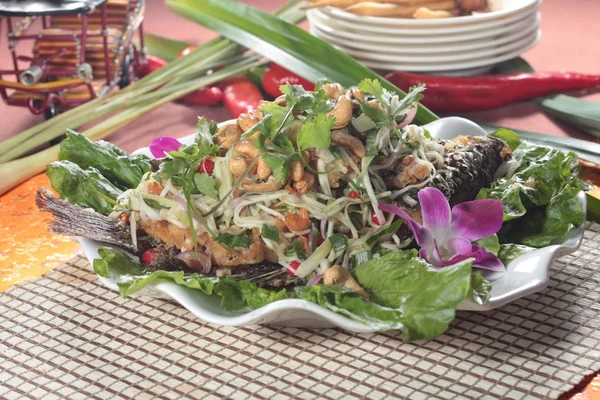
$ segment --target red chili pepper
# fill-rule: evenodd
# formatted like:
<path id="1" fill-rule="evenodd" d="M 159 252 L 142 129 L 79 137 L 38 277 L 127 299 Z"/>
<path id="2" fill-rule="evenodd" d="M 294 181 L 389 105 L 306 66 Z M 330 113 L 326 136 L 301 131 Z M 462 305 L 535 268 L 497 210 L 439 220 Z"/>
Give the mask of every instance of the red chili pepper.
<path id="1" fill-rule="evenodd" d="M 120 220 L 127 224 L 130 224 L 130 216 L 125 212 L 123 212 L 119 214 L 118 217 Z"/>
<path id="2" fill-rule="evenodd" d="M 146 264 L 152 264 L 154 257 L 158 254 L 157 250 L 153 249 L 150 249 L 143 253 L 142 257 L 142 261 Z"/>
<path id="3" fill-rule="evenodd" d="M 214 167 L 214 162 L 210 159 L 206 159 L 202 160 L 197 170 L 197 172 L 202 173 L 212 174 Z"/>
<path id="4" fill-rule="evenodd" d="M 553 93 L 595 87 L 600 87 L 600 75 L 585 74 L 566 72 L 501 74 L 466 78 L 418 75 L 404 72 L 392 72 L 385 77 L 399 88 L 406 91 L 412 86 L 421 83 L 425 83 L 427 87 L 422 103 L 434 111 L 452 112 L 457 111 L 472 111 L 496 108 L 518 101 L 531 99 Z"/>
<path id="5" fill-rule="evenodd" d="M 360 194 L 357 191 L 353 190 L 349 192 L 348 195 L 349 198 L 358 199 L 360 198 Z"/>
<path id="6" fill-rule="evenodd" d="M 271 96 L 275 98 L 282 94 L 279 87 L 286 84 L 301 85 L 305 90 L 310 91 L 314 90 L 315 84 L 299 76 L 275 63 L 270 63 L 268 67 L 265 70 L 263 75 L 262 84 L 264 91 Z"/>
<path id="7" fill-rule="evenodd" d="M 379 220 L 379 219 L 374 211 L 373 211 L 371 215 L 372 220 L 374 224 L 378 225 L 382 225 L 382 224 Z"/>
<path id="8" fill-rule="evenodd" d="M 214 86 L 199 89 L 186 95 L 181 98 L 182 101 L 186 103 L 191 104 L 202 106 L 213 106 L 218 104 L 222 101 L 223 97 L 223 93 L 221 89 Z M 191 45 L 183 49 L 177 56 L 178 59 L 185 56 L 197 48 L 195 47 L 197 46 Z"/>
<path id="9" fill-rule="evenodd" d="M 146 63 L 142 64 L 137 64 L 135 67 L 135 72 L 137 77 L 142 78 L 146 76 L 167 65 L 168 62 L 158 57 L 149 55 L 146 58 Z"/>
<path id="10" fill-rule="evenodd" d="M 224 96 L 223 92 L 220 88 L 216 87 L 204 87 L 188 94 L 182 97 L 181 100 L 187 103 L 202 106 L 213 106 L 218 104 L 222 101 Z"/>
<path id="11" fill-rule="evenodd" d="M 321 245 L 325 240 L 323 236 L 321 235 L 319 235 L 317 239 L 317 246 Z"/>
<path id="12" fill-rule="evenodd" d="M 289 266 L 287 270 L 288 275 L 294 275 L 295 272 L 298 268 L 300 264 L 300 262 L 296 261 L 291 261 L 293 262 L 289 263 Z"/>
<path id="13" fill-rule="evenodd" d="M 224 95 L 223 103 L 230 112 L 236 119 L 241 113 L 249 113 L 257 109 L 258 109 L 260 102 L 264 99 L 262 94 L 258 87 L 245 77 L 237 77 L 225 81 L 220 85 L 223 91 Z"/>

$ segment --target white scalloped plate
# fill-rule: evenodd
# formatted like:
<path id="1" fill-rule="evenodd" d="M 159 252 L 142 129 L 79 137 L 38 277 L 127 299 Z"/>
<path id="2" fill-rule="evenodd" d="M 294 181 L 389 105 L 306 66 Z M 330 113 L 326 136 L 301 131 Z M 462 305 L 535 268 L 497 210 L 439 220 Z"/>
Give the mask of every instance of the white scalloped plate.
<path id="1" fill-rule="evenodd" d="M 163 282 L 154 284 L 135 295 L 170 298 L 179 303 L 203 321 L 220 325 L 235 326 L 254 324 L 272 324 L 295 327 L 314 328 L 336 327 L 355 332 L 372 332 L 376 330 L 304 300 L 294 299 L 278 301 L 256 310 L 245 312 L 226 312 L 221 309 L 219 297 L 203 295 L 200 291 L 179 286 L 173 283 Z M 571 232 L 563 242 L 530 252 L 516 259 L 508 265 L 506 273 L 498 273 L 486 274 L 492 282 L 491 302 L 483 306 L 470 302 L 464 302 L 458 309 L 481 311 L 494 309 L 527 295 L 543 290 L 548 284 L 549 266 L 553 260 L 565 254 L 575 251 L 580 246 L 585 227 L 581 226 Z M 486 133 L 477 125 L 466 119 L 455 117 L 449 117 L 424 125 L 433 136 L 445 139 L 450 139 L 459 135 L 482 135 Z M 103 244 L 91 240 L 80 238 L 79 240 L 90 263 L 98 256 L 98 250 Z M 100 281 L 113 290 L 117 290 L 116 284 L 108 279 L 99 277 Z M 582 207 L 586 207 L 585 195 L 582 191 L 577 197 Z M 148 148 L 143 148 L 135 152 L 150 155 Z M 184 143 L 192 142 L 192 135 L 182 139 Z"/>

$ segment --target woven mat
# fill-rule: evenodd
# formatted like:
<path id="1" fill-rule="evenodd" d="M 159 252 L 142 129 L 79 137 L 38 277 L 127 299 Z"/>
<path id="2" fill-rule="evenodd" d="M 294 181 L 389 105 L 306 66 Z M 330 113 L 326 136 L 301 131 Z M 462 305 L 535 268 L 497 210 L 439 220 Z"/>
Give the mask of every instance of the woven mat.
<path id="1" fill-rule="evenodd" d="M 460 312 L 447 334 L 435 340 L 406 345 L 395 332 L 379 334 L 355 334 L 332 329 L 310 330 L 266 326 L 222 327 L 202 323 L 183 308 L 169 301 L 141 297 L 125 299 L 99 285 L 86 260 L 80 256 L 41 279 L 11 289 L 0 296 L 0 399 L 56 399 L 159 398 L 301 398 L 305 399 L 402 398 L 420 399 L 441 398 L 507 398 L 512 399 L 555 398 L 575 385 L 586 375 L 600 369 L 600 224 L 588 226 L 582 249 L 553 263 L 550 288 L 498 310 L 485 313 Z"/>

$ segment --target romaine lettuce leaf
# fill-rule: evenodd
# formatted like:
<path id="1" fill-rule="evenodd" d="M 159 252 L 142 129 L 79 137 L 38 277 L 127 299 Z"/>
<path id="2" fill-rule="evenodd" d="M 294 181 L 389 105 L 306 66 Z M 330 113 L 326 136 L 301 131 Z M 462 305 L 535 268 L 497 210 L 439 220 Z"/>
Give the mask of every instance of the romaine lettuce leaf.
<path id="1" fill-rule="evenodd" d="M 104 215 L 108 215 L 112 211 L 114 203 L 122 191 L 106 179 L 97 169 L 90 167 L 84 170 L 74 163 L 67 161 L 52 162 L 47 167 L 46 173 L 54 190 L 59 193 L 61 197 L 71 203 L 86 208 L 91 208 Z"/>
<path id="2" fill-rule="evenodd" d="M 454 318 L 457 306 L 466 298 L 471 296 L 471 286 L 472 264 L 471 260 L 466 260 L 451 266 L 440 269 L 436 269 L 418 256 L 414 250 L 393 252 L 371 260 L 356 267 L 352 272 L 359 284 L 373 296 L 372 300 L 380 305 L 397 310 L 400 314 L 406 341 L 432 338 L 438 336 L 444 332 Z"/>
<path id="3" fill-rule="evenodd" d="M 78 165 L 84 169 L 91 167 L 95 168 L 114 185 L 124 189 L 128 189 L 137 187 L 143 175 L 152 170 L 149 157 L 141 155 L 130 155 L 116 146 L 106 141 L 99 141 L 93 142 L 83 135 L 70 130 L 67 130 L 67 139 L 63 140 L 60 144 L 59 160 L 68 160 Z"/>
<path id="4" fill-rule="evenodd" d="M 467 297 L 483 302 L 489 298 L 490 284 L 479 275 L 471 276 L 471 261 L 465 261 L 450 267 L 437 270 L 419 258 L 414 251 L 391 253 L 366 263 L 354 269 L 358 280 L 373 296 L 370 301 L 343 287 L 326 285 L 298 286 L 292 291 L 272 291 L 260 288 L 250 281 L 237 281 L 231 278 L 217 278 L 204 276 L 199 274 L 185 275 L 183 271 L 148 271 L 123 252 L 103 247 L 99 252 L 101 258 L 94 261 L 94 269 L 98 275 L 109 278 L 117 283 L 121 295 L 125 297 L 153 283 L 169 281 L 190 288 L 199 290 L 208 295 L 220 295 L 223 309 L 229 311 L 258 308 L 276 301 L 289 298 L 300 298 L 320 305 L 325 308 L 380 330 L 400 329 L 403 333 L 405 341 L 433 338 L 443 333 L 454 318 L 456 307 Z"/>
<path id="5" fill-rule="evenodd" d="M 521 166 L 512 177 L 500 179 L 489 188 L 483 188 L 476 198 L 490 198 L 503 200 L 505 225 L 498 235 L 501 243 L 518 243 L 536 247 L 542 247 L 562 238 L 571 230 L 584 222 L 584 212 L 575 197 L 584 187 L 577 177 L 578 166 L 576 153 L 565 153 L 549 147 L 533 145 L 523 141 L 513 153 L 515 159 L 521 162 Z"/>
<path id="6" fill-rule="evenodd" d="M 222 305 L 224 310 L 229 311 L 239 310 L 247 307 L 253 309 L 259 308 L 265 305 L 288 297 L 286 290 L 276 291 L 271 291 L 258 287 L 249 281 L 237 281 L 231 278 L 221 278 L 209 277 L 198 274 L 184 275 L 184 271 L 147 271 L 138 263 L 121 251 L 109 248 L 100 248 L 99 253 L 101 258 L 94 260 L 93 267 L 95 272 L 100 276 L 111 279 L 117 283 L 121 296 L 126 297 L 153 283 L 164 281 L 170 281 L 186 287 L 199 290 L 208 295 L 216 294 L 222 298 Z"/>
<path id="7" fill-rule="evenodd" d="M 381 331 L 396 329 L 404 330 L 405 328 L 402 322 L 402 311 L 382 306 L 371 301 L 366 300 L 355 292 L 340 286 L 326 285 L 314 285 L 312 286 L 299 286 L 294 289 L 295 293 L 299 298 L 318 304 L 327 309 L 345 316 Z"/>
<path id="8" fill-rule="evenodd" d="M 498 253 L 499 258 L 506 267 L 510 262 L 511 262 L 522 255 L 534 250 L 536 250 L 535 248 L 523 245 L 511 243 L 509 244 L 502 244 Z"/>

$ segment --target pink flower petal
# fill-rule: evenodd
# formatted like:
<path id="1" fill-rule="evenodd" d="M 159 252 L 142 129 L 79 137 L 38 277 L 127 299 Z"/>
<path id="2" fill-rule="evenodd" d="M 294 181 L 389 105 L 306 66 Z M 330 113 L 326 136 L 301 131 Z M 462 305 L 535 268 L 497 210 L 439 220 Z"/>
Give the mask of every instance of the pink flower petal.
<path id="1" fill-rule="evenodd" d="M 463 237 L 454 237 L 447 240 L 446 245 L 448 252 L 451 256 L 462 254 L 468 254 L 472 252 L 472 246 L 471 242 L 467 239 Z"/>
<path id="2" fill-rule="evenodd" d="M 494 255 L 492 253 L 486 252 L 484 248 L 478 245 L 472 245 L 472 248 L 470 252 L 456 255 L 452 257 L 448 260 L 444 260 L 444 265 L 449 266 L 470 258 L 474 259 L 473 263 L 473 267 L 491 270 L 496 271 L 504 271 L 504 266 L 500 260 Z"/>
<path id="3" fill-rule="evenodd" d="M 409 216 L 405 211 L 398 207 L 391 204 L 380 204 L 378 208 L 382 211 L 394 214 L 399 216 L 403 218 L 411 230 L 416 241 L 419 246 L 424 247 L 429 247 L 433 245 L 433 238 L 429 232 L 422 226 Z"/>
<path id="4" fill-rule="evenodd" d="M 503 206 L 501 200 L 484 199 L 461 203 L 455 206 L 452 210 L 452 226 L 451 230 L 455 233 L 472 241 L 478 240 L 494 234 L 498 232 L 502 226 L 503 220 Z"/>
<path id="5" fill-rule="evenodd" d="M 418 196 L 423 218 L 423 227 L 431 232 L 436 239 L 442 239 L 447 236 L 446 233 L 450 228 L 451 220 L 451 211 L 448 201 L 440 190 L 433 188 L 426 188 L 418 191 Z"/>
<path id="6" fill-rule="evenodd" d="M 183 144 L 173 137 L 160 137 L 153 140 L 152 141 L 149 146 L 150 151 L 154 157 L 158 159 L 166 157 L 166 153 L 173 151 L 177 151 Z"/>

